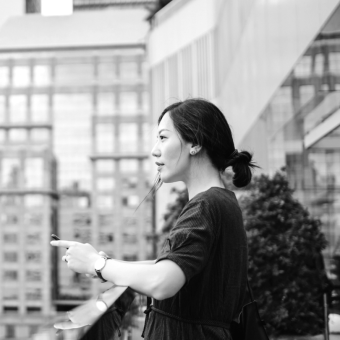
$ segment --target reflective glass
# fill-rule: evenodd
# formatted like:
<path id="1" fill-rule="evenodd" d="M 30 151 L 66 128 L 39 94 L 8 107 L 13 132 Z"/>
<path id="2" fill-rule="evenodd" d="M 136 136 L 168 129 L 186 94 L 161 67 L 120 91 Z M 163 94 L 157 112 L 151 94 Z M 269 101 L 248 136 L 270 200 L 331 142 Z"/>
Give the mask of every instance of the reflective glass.
<path id="1" fill-rule="evenodd" d="M 112 160 L 101 159 L 95 161 L 95 165 L 97 173 L 111 173 L 115 171 L 115 162 Z"/>
<path id="2" fill-rule="evenodd" d="M 42 188 L 44 183 L 44 160 L 41 158 L 26 158 L 25 161 L 25 169 L 24 173 L 25 179 L 25 187 L 28 188 Z"/>
<path id="3" fill-rule="evenodd" d="M 13 128 L 9 130 L 9 141 L 14 142 L 25 142 L 27 139 L 28 133 L 26 129 L 22 128 Z"/>
<path id="4" fill-rule="evenodd" d="M 119 64 L 120 76 L 121 78 L 125 80 L 125 79 L 130 80 L 136 80 L 136 79 L 138 76 L 138 64 L 135 62 L 122 62 Z"/>
<path id="5" fill-rule="evenodd" d="M 120 163 L 120 172 L 124 173 L 127 172 L 138 172 L 138 167 L 139 167 L 137 159 L 121 159 L 119 163 Z"/>
<path id="6" fill-rule="evenodd" d="M 18 254 L 19 253 L 11 251 L 13 252 L 4 252 L 3 257 L 4 261 L 7 262 L 17 262 L 18 258 Z"/>
<path id="7" fill-rule="evenodd" d="M 1 182 L 1 186 L 5 188 L 18 188 L 20 184 L 20 160 L 17 158 L 3 158 L 2 161 Z"/>
<path id="8" fill-rule="evenodd" d="M 112 195 L 97 195 L 97 207 L 100 209 L 112 209 L 114 203 Z"/>
<path id="9" fill-rule="evenodd" d="M 299 61 L 294 69 L 294 75 L 297 77 L 307 77 L 311 75 L 312 67 L 312 57 L 310 56 L 303 56 Z"/>
<path id="10" fill-rule="evenodd" d="M 120 95 L 120 113 L 123 115 L 134 115 L 138 113 L 138 97 L 136 92 L 121 92 Z"/>
<path id="11" fill-rule="evenodd" d="M 49 118 L 49 98 L 47 94 L 35 94 L 31 96 L 31 121 L 35 123 L 39 123 L 48 122 Z"/>
<path id="12" fill-rule="evenodd" d="M 142 126 L 143 145 L 143 151 L 148 152 L 150 152 L 151 148 L 150 127 L 149 123 L 143 123 Z"/>
<path id="13" fill-rule="evenodd" d="M 116 73 L 116 65 L 112 62 L 113 63 L 105 62 L 100 62 L 98 65 L 98 80 L 101 82 L 111 82 L 115 79 L 117 78 Z"/>
<path id="14" fill-rule="evenodd" d="M 51 81 L 50 76 L 50 66 L 48 65 L 35 65 L 33 71 L 34 76 L 33 77 L 35 86 L 47 86 L 49 85 Z"/>
<path id="15" fill-rule="evenodd" d="M 2 289 L 3 293 L 3 299 L 7 301 L 14 300 L 18 300 L 19 296 L 19 293 L 18 288 L 3 287 Z"/>
<path id="16" fill-rule="evenodd" d="M 3 273 L 3 280 L 6 281 L 17 281 L 18 277 L 18 272 L 15 270 L 4 270 Z"/>
<path id="17" fill-rule="evenodd" d="M 114 143 L 115 139 L 114 130 L 114 125 L 109 123 L 97 123 L 96 126 L 96 133 L 95 137 L 96 143 L 96 151 L 99 153 L 112 153 L 114 150 Z"/>
<path id="18" fill-rule="evenodd" d="M 9 98 L 9 121 L 13 123 L 23 123 L 27 121 L 27 96 L 25 95 L 11 95 Z"/>
<path id="19" fill-rule="evenodd" d="M 138 148 L 138 141 L 137 143 L 138 135 L 138 124 L 136 123 L 121 123 L 119 126 L 119 148 L 121 152 L 136 152 Z"/>
<path id="20" fill-rule="evenodd" d="M 26 293 L 25 295 L 27 300 L 31 301 L 35 301 L 43 299 L 42 298 L 42 292 L 41 288 L 37 288 L 29 287 L 31 288 L 26 288 Z"/>
<path id="21" fill-rule="evenodd" d="M 111 92 L 109 93 L 98 93 L 97 96 L 97 114 L 100 115 L 110 115 L 110 116 L 114 115 L 115 111 L 115 94 Z"/>
<path id="22" fill-rule="evenodd" d="M 31 139 L 32 141 L 41 142 L 48 142 L 50 138 L 50 131 L 49 129 L 41 128 L 33 128 L 35 129 L 31 129 Z"/>
<path id="23" fill-rule="evenodd" d="M 55 70 L 55 82 L 58 84 L 78 84 L 91 83 L 94 78 L 94 71 L 93 64 L 88 63 L 76 63 L 72 64 L 62 64 L 56 65 Z"/>
<path id="24" fill-rule="evenodd" d="M 150 108 L 149 106 L 150 102 L 149 104 L 150 97 L 149 99 L 149 93 L 146 91 L 145 90 L 142 94 L 142 102 L 143 114 L 148 115 L 149 113 Z"/>
<path id="25" fill-rule="evenodd" d="M 0 129 L 0 142 L 4 142 L 6 139 L 6 131 L 2 129 Z"/>
<path id="26" fill-rule="evenodd" d="M 329 71 L 334 74 L 339 74 L 340 72 L 340 52 L 332 52 L 328 54 L 329 64 Z"/>
<path id="27" fill-rule="evenodd" d="M 115 182 L 114 178 L 109 178 L 105 177 L 103 178 L 97 178 L 97 190 L 100 191 L 112 191 L 115 187 Z"/>
<path id="28" fill-rule="evenodd" d="M 12 70 L 12 82 L 13 86 L 18 87 L 24 87 L 29 86 L 30 82 L 30 67 L 28 66 L 14 66 Z"/>
<path id="29" fill-rule="evenodd" d="M 33 194 L 31 195 L 28 194 L 24 196 L 24 203 L 25 207 L 39 207 L 43 206 L 44 202 L 44 196 L 42 195 L 35 194 L 34 196 Z"/>
<path id="30" fill-rule="evenodd" d="M 7 87 L 9 84 L 9 68 L 6 66 L 1 66 L 0 69 L 0 87 Z"/>
<path id="31" fill-rule="evenodd" d="M 322 54 L 317 54 L 315 55 L 314 68 L 314 73 L 318 75 L 322 75 L 324 71 L 324 55 Z"/>
<path id="32" fill-rule="evenodd" d="M 0 124 L 5 122 L 6 118 L 5 112 L 6 108 L 6 97 L 2 95 L 0 95 Z"/>

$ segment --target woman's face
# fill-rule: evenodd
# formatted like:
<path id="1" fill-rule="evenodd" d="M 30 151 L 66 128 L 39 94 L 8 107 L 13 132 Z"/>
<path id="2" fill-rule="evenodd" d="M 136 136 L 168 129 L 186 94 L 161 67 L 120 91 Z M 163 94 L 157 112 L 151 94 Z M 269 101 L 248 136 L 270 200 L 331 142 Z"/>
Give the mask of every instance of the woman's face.
<path id="1" fill-rule="evenodd" d="M 157 142 L 152 150 L 152 154 L 156 159 L 156 164 L 160 173 L 161 178 L 164 183 L 169 183 L 179 181 L 185 181 L 185 180 L 189 173 L 190 157 L 190 150 L 191 144 L 188 143 L 182 140 L 175 128 L 168 112 L 163 117 L 158 127 Z"/>

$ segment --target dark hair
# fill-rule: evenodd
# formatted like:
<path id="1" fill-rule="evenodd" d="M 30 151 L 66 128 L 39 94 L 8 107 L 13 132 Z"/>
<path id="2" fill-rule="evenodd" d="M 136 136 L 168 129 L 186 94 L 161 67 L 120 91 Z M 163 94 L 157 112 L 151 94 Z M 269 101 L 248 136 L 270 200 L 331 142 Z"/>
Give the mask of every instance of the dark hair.
<path id="1" fill-rule="evenodd" d="M 222 172 L 230 166 L 234 172 L 233 183 L 236 187 L 244 187 L 250 183 L 252 176 L 251 168 L 258 167 L 252 161 L 252 154 L 246 151 L 238 152 L 235 148 L 234 143 L 229 125 L 223 113 L 213 104 L 205 99 L 188 99 L 182 102 L 175 103 L 167 107 L 161 114 L 158 120 L 158 125 L 168 111 L 176 129 L 184 141 L 202 146 L 205 150 L 215 168 Z"/>

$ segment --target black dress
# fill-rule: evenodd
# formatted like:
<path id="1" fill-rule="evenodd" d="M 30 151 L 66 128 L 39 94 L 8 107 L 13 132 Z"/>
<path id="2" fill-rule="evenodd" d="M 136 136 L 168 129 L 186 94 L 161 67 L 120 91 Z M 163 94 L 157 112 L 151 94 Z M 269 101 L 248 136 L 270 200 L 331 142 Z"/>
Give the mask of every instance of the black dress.
<path id="1" fill-rule="evenodd" d="M 154 300 L 154 307 L 151 311 L 145 327 L 144 336 L 146 340 L 221 340 L 232 339 L 228 329 L 231 321 L 237 318 L 242 308 L 246 290 L 247 264 L 247 246 L 246 235 L 243 225 L 242 215 L 234 193 L 228 190 L 216 187 L 212 187 L 208 190 L 197 195 L 186 204 L 163 246 L 163 248 L 156 262 L 167 259 L 173 261 L 183 270 L 187 282 L 175 296 L 161 301 Z"/>

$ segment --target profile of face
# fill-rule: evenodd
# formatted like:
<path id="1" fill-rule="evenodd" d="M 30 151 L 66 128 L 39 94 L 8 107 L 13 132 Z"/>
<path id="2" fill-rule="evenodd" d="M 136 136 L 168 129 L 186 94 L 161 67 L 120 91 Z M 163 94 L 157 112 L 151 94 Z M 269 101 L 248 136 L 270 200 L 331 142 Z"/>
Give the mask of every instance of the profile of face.
<path id="1" fill-rule="evenodd" d="M 187 176 L 189 176 L 190 162 L 190 150 L 192 146 L 192 143 L 185 142 L 180 136 L 174 125 L 169 113 L 166 113 L 163 117 L 158 126 L 157 142 L 156 143 L 152 150 L 152 156 L 156 157 L 156 164 L 162 180 L 165 183 L 170 183 L 180 181 L 186 181 Z"/>

